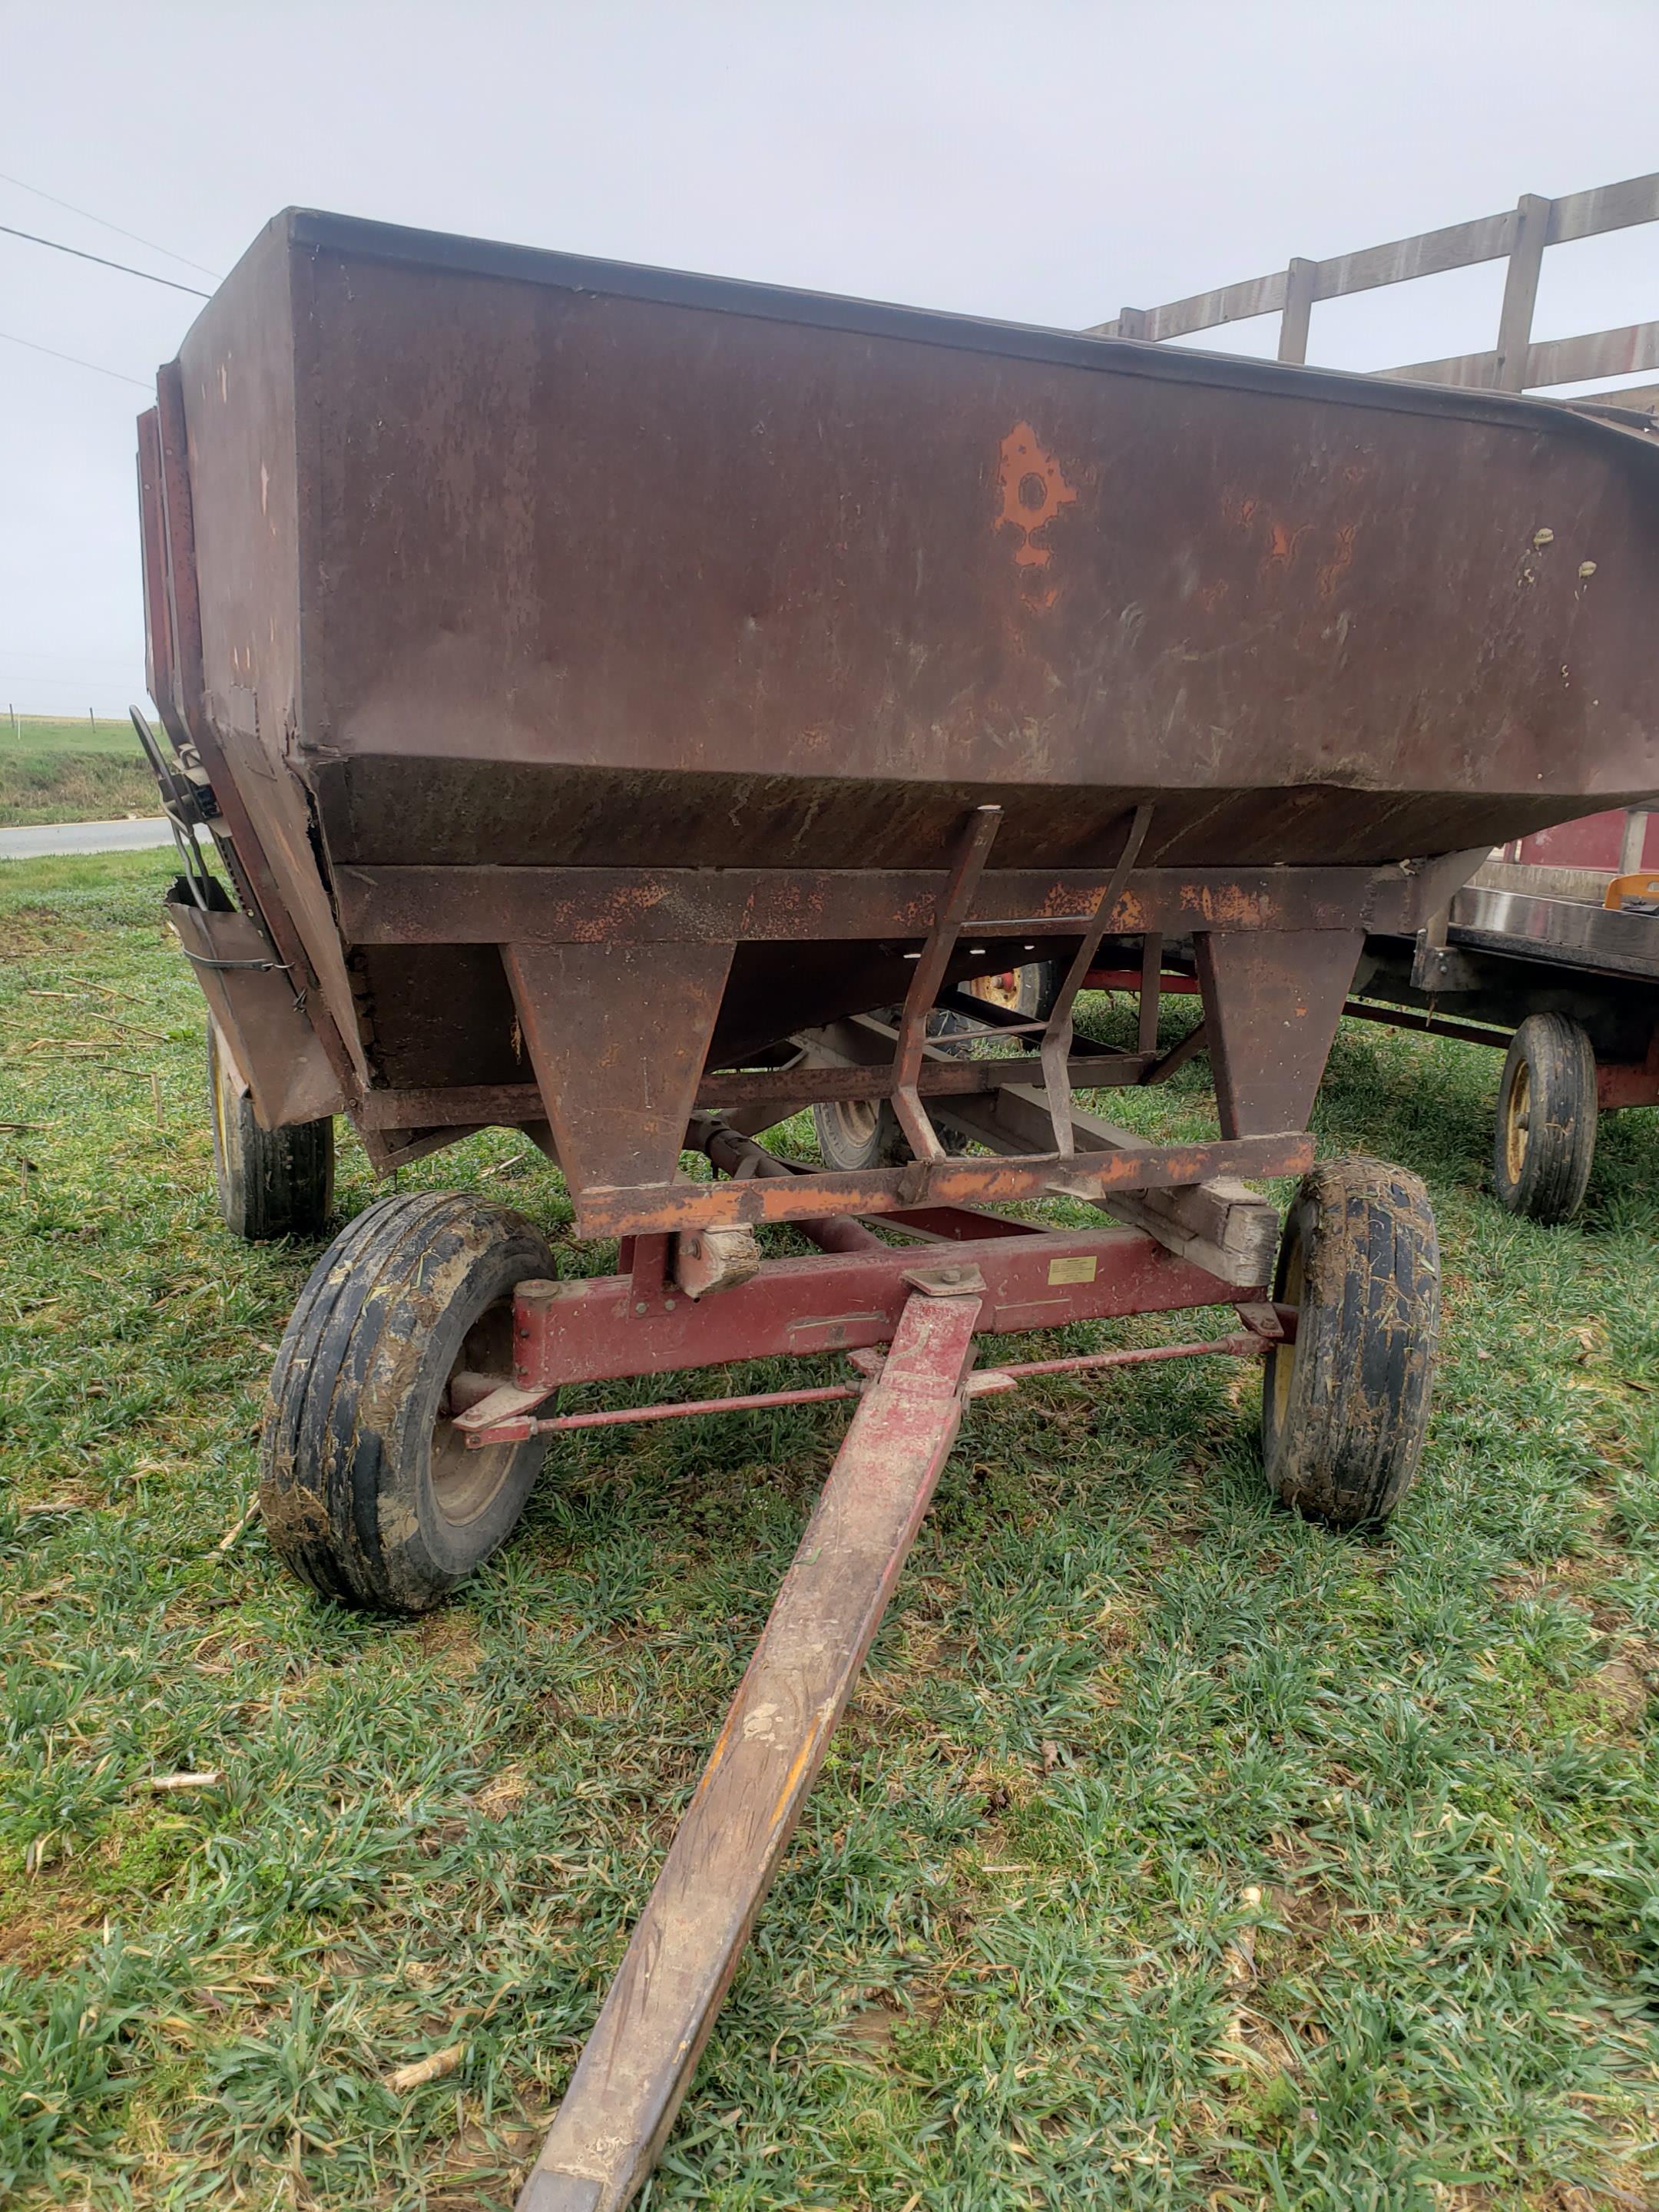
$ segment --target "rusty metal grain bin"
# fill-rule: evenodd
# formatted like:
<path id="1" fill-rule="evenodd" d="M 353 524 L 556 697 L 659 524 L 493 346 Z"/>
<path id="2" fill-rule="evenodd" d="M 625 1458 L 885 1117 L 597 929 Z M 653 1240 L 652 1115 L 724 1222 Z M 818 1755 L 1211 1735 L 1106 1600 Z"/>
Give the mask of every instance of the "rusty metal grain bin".
<path id="1" fill-rule="evenodd" d="M 346 1090 L 505 1081 L 515 1071 L 510 994 L 484 911 L 530 900 L 531 870 L 941 870 L 969 811 L 1000 807 L 999 868 L 1108 866 L 1129 809 L 1155 803 L 1142 865 L 1157 869 L 1364 867 L 1474 848 L 1659 787 L 1659 674 L 1647 635 L 1659 567 L 1659 457 L 1639 437 L 1550 404 L 1283 368 L 639 269 L 293 211 L 270 223 L 199 318 L 161 384 L 148 544 L 155 690 L 180 726 L 210 732 L 342 1043 Z M 740 919 L 710 1066 L 814 1020 L 891 1000 L 895 974 L 826 920 L 779 951 Z M 432 921 L 434 870 L 450 921 Z"/>
<path id="2" fill-rule="evenodd" d="M 189 334 L 179 358 L 202 597 L 203 683 L 239 769 L 304 781 L 333 860 L 684 859 L 716 866 L 804 851 L 825 866 L 929 858 L 967 796 L 997 796 L 1010 811 L 998 857 L 1050 861 L 1084 851 L 1133 792 L 1160 795 L 1155 858 L 1178 864 L 1367 860 L 1483 842 L 1659 785 L 1659 690 L 1645 622 L 1659 574 L 1659 484 L 1638 441 L 1540 404 L 1245 363 L 670 275 L 295 212 L 270 224 Z"/>

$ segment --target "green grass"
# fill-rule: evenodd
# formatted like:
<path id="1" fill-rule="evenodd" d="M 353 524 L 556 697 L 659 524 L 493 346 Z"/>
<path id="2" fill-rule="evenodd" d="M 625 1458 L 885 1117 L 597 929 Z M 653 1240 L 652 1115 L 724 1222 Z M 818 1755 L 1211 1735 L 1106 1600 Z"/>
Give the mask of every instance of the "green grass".
<path id="1" fill-rule="evenodd" d="M 1425 1470 L 1385 1540 L 1340 1539 L 1273 1509 L 1259 1478 L 1252 1378 L 1219 1361 L 1136 1370 L 1094 1386 L 1061 1379 L 975 1402 L 857 1698 L 734 1984 L 650 2205 L 974 2212 L 1060 2207 L 1607 2208 L 1650 2203 L 1659 2181 L 1659 1771 L 1645 1694 L 1659 1662 L 1659 1133 L 1650 1114 L 1609 1118 L 1583 1222 L 1552 1233 L 1510 1218 L 1484 1191 L 1496 1056 L 1350 1025 L 1318 1108 L 1320 1145 L 1401 1158 L 1428 1174 L 1445 1243 L 1445 1352 Z M 503 2207 L 565 2079 L 842 1427 L 806 1409 L 590 1435 L 560 1449 L 516 1539 L 445 1611 L 413 1625 L 322 1608 L 281 1570 L 255 1523 L 225 1549 L 252 1490 L 262 1380 L 313 1249 L 238 1246 L 212 1206 L 198 990 L 160 926 L 161 855 L 14 864 L 0 879 L 0 1214 L 4 1601 L 0 1604 L 0 2197 L 82 2206 Z M 520 1140 L 498 1133 L 420 1166 L 405 1181 L 485 1185 L 547 1226 L 569 1271 L 605 1261 L 569 1243 L 560 1185 Z M 1208 1103 L 1200 1063 L 1170 1091 L 1113 1100 L 1151 1128 L 1199 1127 Z M 456 2072 L 399 2097 L 390 2070 L 459 2043 Z M 344 1147 L 342 1212 L 373 1195 L 361 1153 Z M 148 1778 L 204 1768 L 216 1787 L 161 1796 Z M 1172 1324 L 1149 1321 L 1074 1337 L 1153 1341 Z"/>
<path id="2" fill-rule="evenodd" d="M 132 812 L 154 815 L 161 810 L 155 783 L 141 754 L 131 726 L 125 719 L 90 721 L 21 717 L 15 733 L 9 715 L 0 717 L 0 827 L 110 818 Z"/>

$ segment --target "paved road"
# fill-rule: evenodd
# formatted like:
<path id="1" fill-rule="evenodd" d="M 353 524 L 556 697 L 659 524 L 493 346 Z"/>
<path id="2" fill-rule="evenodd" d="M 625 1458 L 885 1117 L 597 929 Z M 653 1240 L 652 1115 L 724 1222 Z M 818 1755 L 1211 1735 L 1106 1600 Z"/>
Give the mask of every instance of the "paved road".
<path id="1" fill-rule="evenodd" d="M 40 825 L 0 830 L 0 860 L 161 848 L 171 843 L 171 834 L 164 817 Z"/>

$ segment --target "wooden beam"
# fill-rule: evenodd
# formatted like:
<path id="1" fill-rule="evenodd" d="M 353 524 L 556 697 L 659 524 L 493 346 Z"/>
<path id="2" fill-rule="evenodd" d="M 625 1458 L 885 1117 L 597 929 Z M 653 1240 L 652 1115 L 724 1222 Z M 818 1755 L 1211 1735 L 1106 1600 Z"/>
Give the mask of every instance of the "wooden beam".
<path id="1" fill-rule="evenodd" d="M 1492 376 L 1494 388 L 1518 392 L 1528 381 L 1528 358 L 1537 289 L 1551 211 L 1551 202 L 1536 195 L 1523 195 L 1517 204 L 1508 263 Z"/>
<path id="2" fill-rule="evenodd" d="M 1650 321 L 1580 336 L 1533 343 L 1528 349 L 1525 381 L 1528 388 L 1584 380 L 1659 368 L 1659 321 Z M 1606 396 L 1616 404 L 1626 396 L 1616 392 Z"/>
<path id="3" fill-rule="evenodd" d="M 1659 323 L 1647 322 L 1589 334 L 1531 343 L 1528 349 L 1523 384 L 1498 385 L 1503 362 L 1498 350 L 1473 353 L 1374 372 L 1381 380 L 1429 382 L 1463 388 L 1528 389 L 1633 372 L 1659 366 Z M 1612 404 L 1626 404 L 1638 396 L 1614 392 L 1593 396 Z"/>
<path id="4" fill-rule="evenodd" d="M 1553 203 L 1547 242 L 1551 246 L 1659 220 L 1659 171 L 1557 198 Z"/>
<path id="5" fill-rule="evenodd" d="M 1306 362 L 1312 308 L 1320 265 L 1313 260 L 1293 258 L 1288 265 L 1277 358 L 1282 362 L 1302 364 Z"/>
<path id="6" fill-rule="evenodd" d="M 1193 295 L 1149 310 L 1125 308 L 1115 320 L 1091 326 L 1085 334 L 1167 342 L 1210 329 L 1291 309 L 1294 269 L 1312 268 L 1309 304 L 1510 258 L 1512 264 L 1513 311 L 1496 355 L 1514 356 L 1513 333 L 1531 325 L 1531 301 L 1524 290 L 1529 281 L 1535 293 L 1536 270 L 1528 265 L 1545 247 L 1659 220 L 1659 172 L 1553 199 L 1524 196 L 1517 209 L 1443 228 Z M 1387 372 L 1399 378 L 1471 385 L 1477 378 L 1434 375 L 1436 363 Z M 1284 351 L 1281 334 L 1280 360 L 1304 361 L 1306 354 Z M 1455 357 L 1490 365 L 1492 355 Z M 1504 382 L 1496 388 L 1519 389 L 1522 386 Z M 1525 385 L 1545 380 L 1527 374 Z"/>

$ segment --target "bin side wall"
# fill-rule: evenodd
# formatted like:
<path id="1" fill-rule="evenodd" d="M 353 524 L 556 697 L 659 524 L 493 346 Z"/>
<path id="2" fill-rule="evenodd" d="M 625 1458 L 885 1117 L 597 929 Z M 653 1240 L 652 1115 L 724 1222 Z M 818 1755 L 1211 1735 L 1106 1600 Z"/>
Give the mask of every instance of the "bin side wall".
<path id="1" fill-rule="evenodd" d="M 582 832 L 599 856 L 617 836 L 653 842 L 653 858 L 758 860 L 776 850 L 776 827 L 746 780 L 781 777 L 838 859 L 858 859 L 857 786 L 879 782 L 888 842 L 916 862 L 934 860 L 957 816 L 936 790 L 1053 794 L 1004 833 L 1006 858 L 1050 859 L 1148 791 L 1207 827 L 1158 856 L 1170 860 L 1386 860 L 1423 848 L 1435 805 L 1463 801 L 1445 844 L 1495 840 L 1659 782 L 1659 682 L 1639 647 L 1639 611 L 1659 574 L 1655 471 L 1607 434 L 1397 406 L 1383 387 L 1366 404 L 1115 369 L 1109 346 L 1097 367 L 352 256 L 321 246 L 306 256 L 313 311 L 301 330 L 319 444 L 302 488 L 307 625 L 301 739 L 319 758 L 471 764 L 428 780 L 449 855 L 551 858 L 544 839 L 574 832 L 573 787 L 530 779 L 505 820 L 492 763 L 582 775 Z M 392 774 L 340 782 L 327 833 L 359 857 L 388 857 L 400 802 Z"/>

